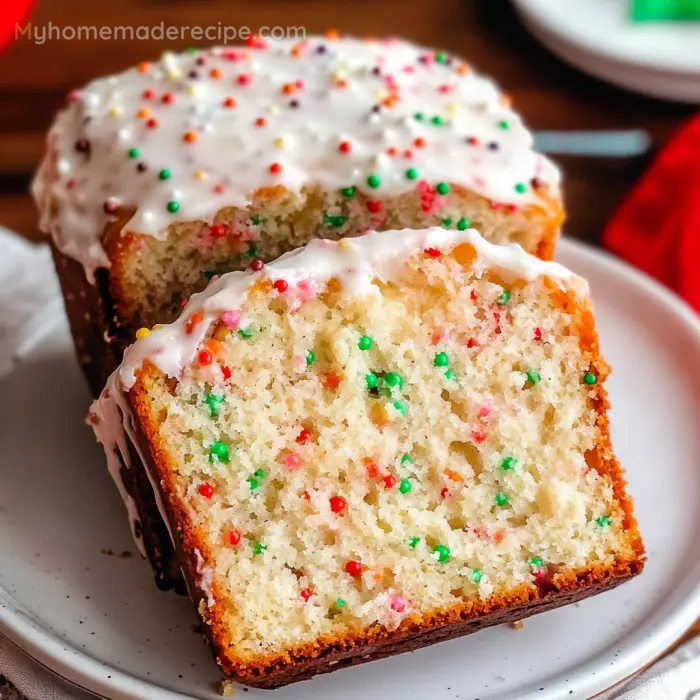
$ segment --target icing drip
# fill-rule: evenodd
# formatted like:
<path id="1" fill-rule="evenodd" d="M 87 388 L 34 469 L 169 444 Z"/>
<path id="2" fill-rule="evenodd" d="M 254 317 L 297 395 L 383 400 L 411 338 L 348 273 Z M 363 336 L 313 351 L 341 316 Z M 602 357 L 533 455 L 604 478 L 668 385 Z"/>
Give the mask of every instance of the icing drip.
<path id="1" fill-rule="evenodd" d="M 246 207 L 257 189 L 282 185 L 295 193 L 308 186 L 334 190 L 352 187 L 381 198 L 402 194 L 428 183 L 449 183 L 473 190 L 493 201 L 519 206 L 541 201 L 533 182 L 551 187 L 555 195 L 560 177 L 553 164 L 532 150 L 532 137 L 492 82 L 476 74 L 458 59 L 401 41 L 328 40 L 317 37 L 302 41 L 276 40 L 239 48 L 219 47 L 193 53 L 167 54 L 158 62 L 138 66 L 119 75 L 101 79 L 74 93 L 49 132 L 48 153 L 32 185 L 44 230 L 52 232 L 57 248 L 84 264 L 88 276 L 109 263 L 101 242 L 103 229 L 118 207 L 133 207 L 136 212 L 124 228 L 163 239 L 174 221 L 211 220 L 225 206 Z"/>

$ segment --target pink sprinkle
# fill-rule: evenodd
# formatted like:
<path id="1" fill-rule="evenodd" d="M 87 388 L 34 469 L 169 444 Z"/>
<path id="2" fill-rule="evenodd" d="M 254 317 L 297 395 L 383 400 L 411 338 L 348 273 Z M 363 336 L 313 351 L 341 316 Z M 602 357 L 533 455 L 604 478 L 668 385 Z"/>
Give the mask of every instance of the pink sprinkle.
<path id="1" fill-rule="evenodd" d="M 493 408 L 491 402 L 486 402 L 479 407 L 478 412 L 479 417 L 486 417 L 492 412 Z"/>
<path id="2" fill-rule="evenodd" d="M 444 328 L 440 328 L 435 330 L 432 336 L 432 344 L 437 345 L 442 342 L 446 341 L 449 337 L 450 333 L 448 329 Z"/>
<path id="3" fill-rule="evenodd" d="M 306 372 L 307 366 L 306 358 L 297 354 L 293 359 L 293 368 L 296 373 L 300 374 Z"/>
<path id="4" fill-rule="evenodd" d="M 236 310 L 231 310 L 223 313 L 220 320 L 227 328 L 231 330 L 235 330 L 239 327 L 241 320 L 241 315 L 240 311 Z"/>
<path id="5" fill-rule="evenodd" d="M 393 611 L 400 613 L 404 611 L 406 604 L 406 600 L 401 596 L 397 594 L 392 594 L 390 598 L 390 606 Z"/>
<path id="6" fill-rule="evenodd" d="M 284 461 L 287 467 L 291 469 L 295 469 L 299 467 L 301 462 L 300 463 L 300 458 L 298 454 L 293 452 L 288 452 L 284 454 Z"/>
<path id="7" fill-rule="evenodd" d="M 315 298 L 316 294 L 312 288 L 310 280 L 301 280 L 297 285 L 298 292 L 297 295 L 299 300 L 303 302 L 307 302 Z"/>

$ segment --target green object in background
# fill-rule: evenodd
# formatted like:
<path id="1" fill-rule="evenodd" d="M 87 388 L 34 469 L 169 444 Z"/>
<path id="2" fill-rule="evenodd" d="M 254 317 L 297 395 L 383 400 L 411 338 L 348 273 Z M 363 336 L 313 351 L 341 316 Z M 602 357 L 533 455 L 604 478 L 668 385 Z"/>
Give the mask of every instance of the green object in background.
<path id="1" fill-rule="evenodd" d="M 642 22 L 649 21 L 678 20 L 700 20 L 700 0 L 632 0 L 632 17 L 634 21 Z"/>

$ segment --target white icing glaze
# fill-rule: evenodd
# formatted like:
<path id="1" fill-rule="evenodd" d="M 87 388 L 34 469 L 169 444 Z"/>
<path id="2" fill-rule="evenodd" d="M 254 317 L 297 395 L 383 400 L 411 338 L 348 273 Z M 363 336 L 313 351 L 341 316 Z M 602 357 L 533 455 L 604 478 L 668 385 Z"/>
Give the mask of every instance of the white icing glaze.
<path id="1" fill-rule="evenodd" d="M 212 568 L 205 563 L 204 559 L 198 549 L 194 550 L 196 561 L 196 571 L 198 578 L 197 584 L 199 588 L 205 595 L 207 599 L 207 606 L 210 608 L 215 605 L 215 599 L 212 590 L 212 586 L 214 574 Z"/>
<path id="2" fill-rule="evenodd" d="M 126 351 L 121 365 L 110 379 L 109 387 L 126 391 L 135 383 L 135 374 L 147 358 L 168 377 L 178 377 L 194 357 L 211 324 L 226 312 L 239 310 L 249 289 L 258 281 L 284 279 L 289 285 L 288 293 L 293 300 L 300 288 L 311 293 L 332 278 L 340 278 L 344 293 L 350 295 L 372 294 L 378 291 L 372 280 L 391 281 L 397 277 L 405 261 L 412 255 L 427 248 L 447 249 L 463 242 L 473 244 L 478 256 L 473 269 L 477 275 L 487 268 L 494 267 L 505 277 L 531 280 L 545 275 L 555 280 L 564 281 L 577 290 L 587 291 L 586 283 L 557 263 L 542 261 L 526 253 L 517 245 L 500 246 L 489 243 L 474 230 L 461 231 L 433 228 L 421 230 L 408 229 L 382 232 L 370 232 L 358 238 L 343 239 L 339 242 L 321 239 L 313 240 L 304 247 L 290 252 L 256 272 L 232 272 L 213 280 L 204 292 L 193 295 L 179 319 L 152 332 L 146 337 L 138 340 Z M 202 313 L 202 321 L 191 327 L 190 321 L 194 313 Z"/>
<path id="3" fill-rule="evenodd" d="M 126 229 L 162 238 L 173 221 L 210 220 L 224 206 L 246 207 L 255 189 L 279 184 L 297 192 L 306 185 L 332 190 L 353 186 L 381 198 L 413 190 L 418 182 L 446 182 L 467 187 L 497 202 L 523 206 L 539 199 L 530 182 L 535 178 L 557 191 L 560 174 L 550 162 L 532 150 L 532 137 L 492 82 L 472 72 L 460 61 L 396 39 L 370 43 L 354 39 L 329 40 L 317 37 L 296 43 L 290 40 L 269 41 L 265 47 L 213 48 L 192 54 L 166 55 L 158 62 L 93 82 L 74 94 L 49 131 L 47 155 L 34 180 L 33 192 L 41 211 L 41 227 L 51 232 L 59 250 L 83 263 L 90 278 L 97 267 L 109 265 L 100 238 L 110 215 L 102 209 L 106 200 L 136 210 Z M 372 173 L 382 178 L 380 187 L 372 189 L 366 180 Z M 415 167 L 420 175 L 413 181 L 405 176 L 408 167 Z M 350 153 L 338 151 L 342 141 L 350 142 Z M 167 211 L 171 200 L 180 204 L 177 213 Z M 274 162 L 283 166 L 279 174 L 269 171 Z M 415 138 L 425 139 L 425 148 L 414 147 Z M 195 142 L 184 141 L 187 132 L 194 133 Z M 225 106 L 228 97 L 236 100 L 235 108 Z M 163 169 L 170 171 L 167 180 L 158 176 Z M 444 120 L 440 126 L 432 122 L 433 116 Z M 382 104 L 395 95 L 393 106 Z M 387 154 L 389 148 L 397 149 L 397 156 Z M 262 117 L 267 125 L 255 126 Z"/>

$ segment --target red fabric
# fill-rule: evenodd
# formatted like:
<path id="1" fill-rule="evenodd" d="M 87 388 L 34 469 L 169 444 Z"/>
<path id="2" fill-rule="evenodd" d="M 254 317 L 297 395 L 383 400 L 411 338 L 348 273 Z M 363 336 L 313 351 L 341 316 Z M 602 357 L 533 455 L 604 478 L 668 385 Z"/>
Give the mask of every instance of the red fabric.
<path id="1" fill-rule="evenodd" d="M 618 210 L 603 233 L 603 246 L 670 287 L 700 312 L 700 115 L 688 122 L 675 134 L 637 185 Z"/>

